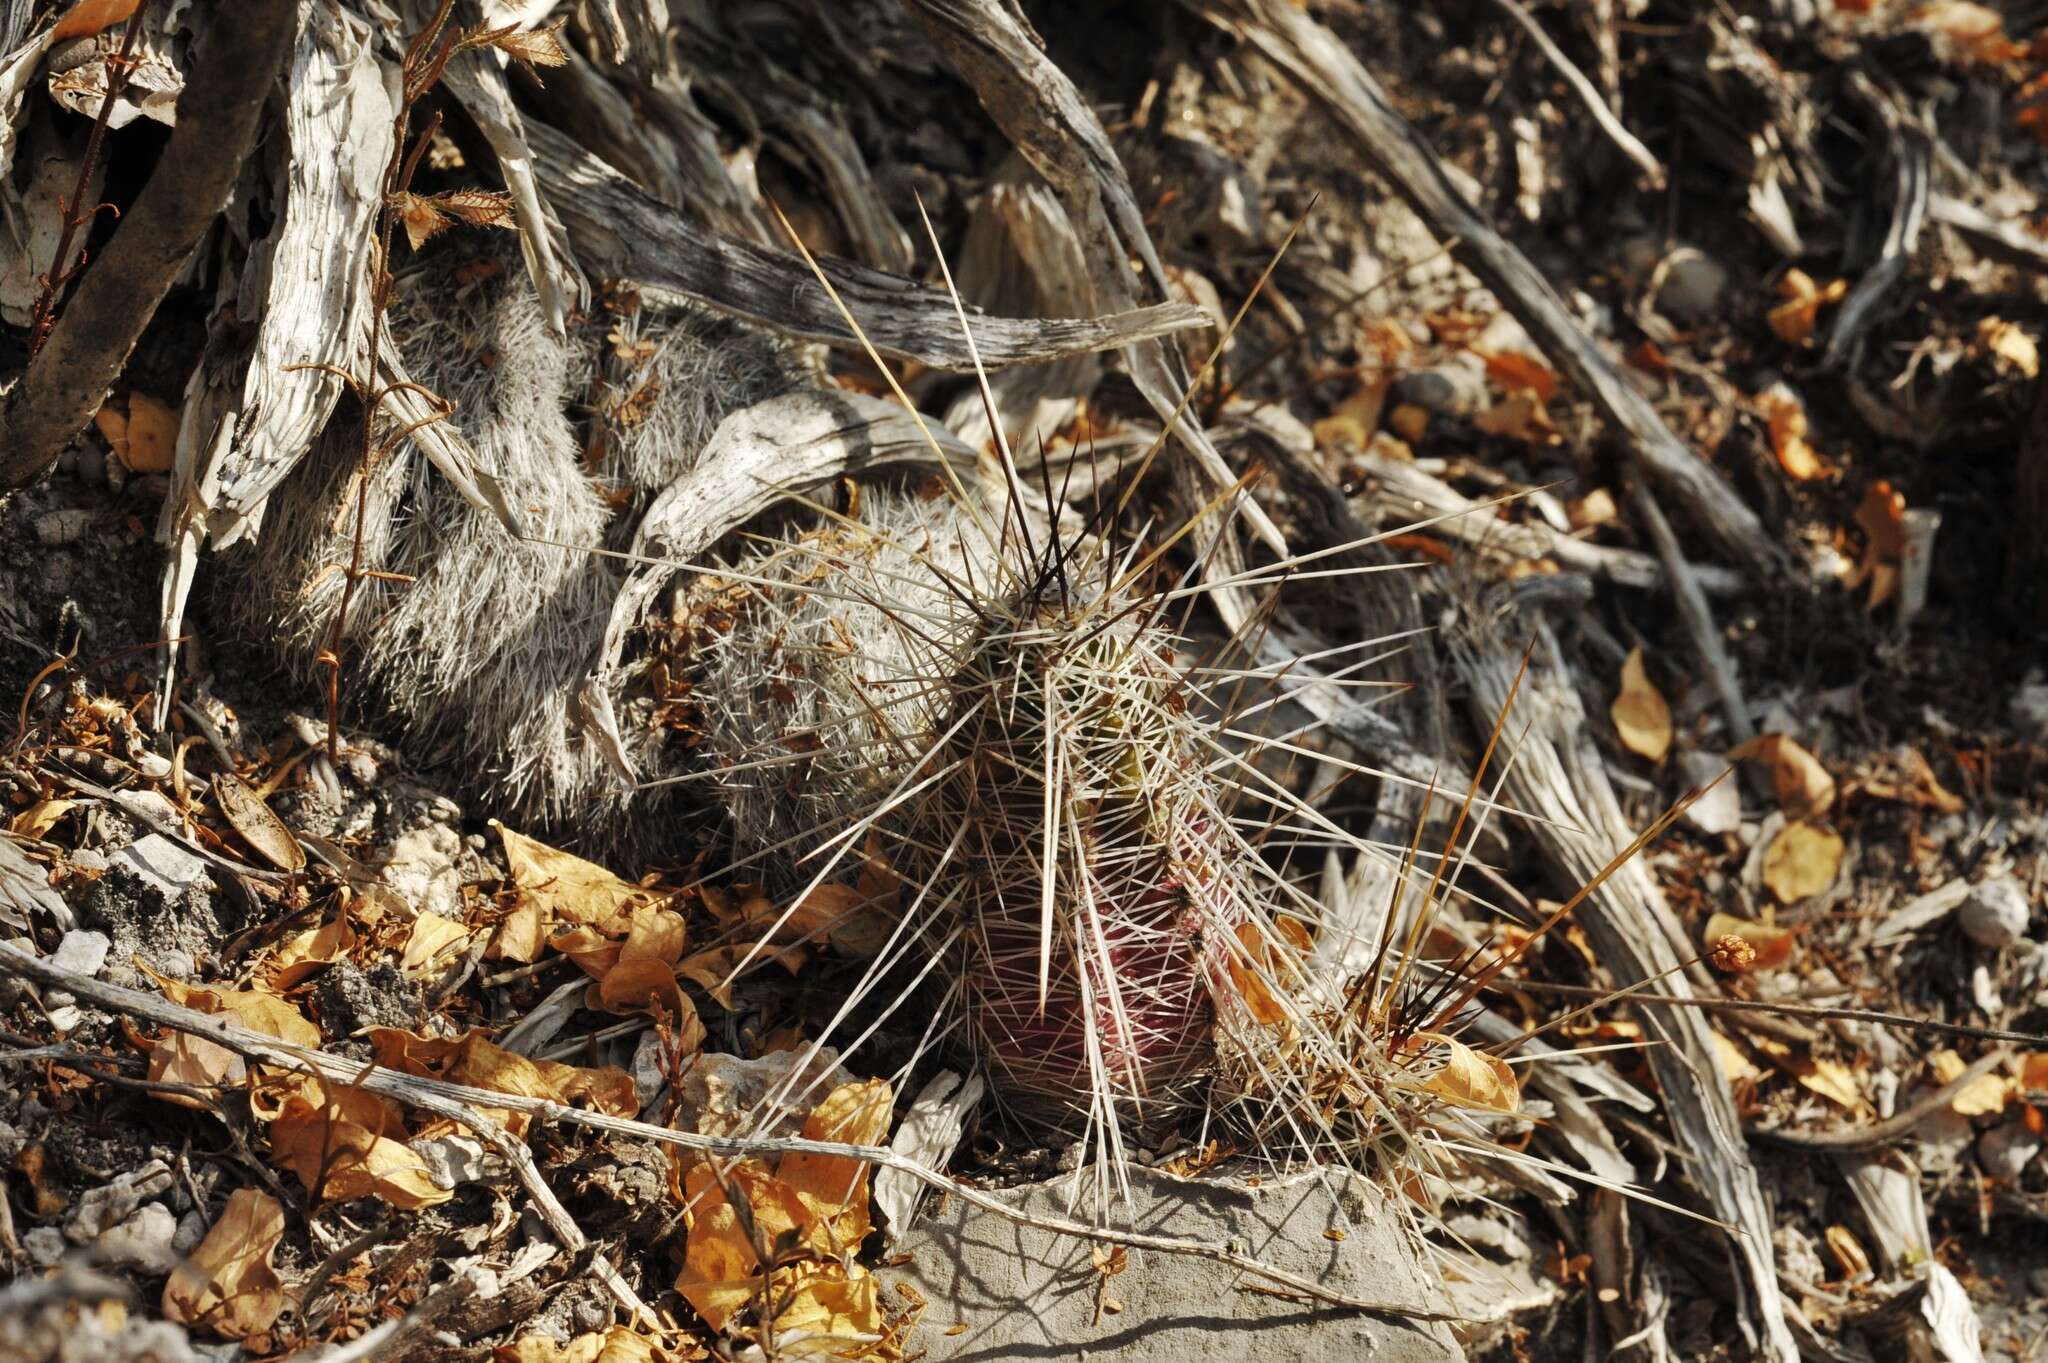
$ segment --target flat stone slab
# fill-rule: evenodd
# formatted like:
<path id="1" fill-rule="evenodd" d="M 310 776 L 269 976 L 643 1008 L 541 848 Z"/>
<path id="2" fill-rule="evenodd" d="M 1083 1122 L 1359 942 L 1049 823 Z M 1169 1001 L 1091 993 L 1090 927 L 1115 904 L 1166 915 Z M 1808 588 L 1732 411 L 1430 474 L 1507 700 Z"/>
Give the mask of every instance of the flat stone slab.
<path id="1" fill-rule="evenodd" d="M 910 1260 L 879 1271 L 884 1283 L 906 1283 L 929 1302 L 908 1343 L 934 1361 L 1081 1358 L 1180 1363 L 1184 1360 L 1370 1360 L 1374 1363 L 1462 1363 L 1465 1356 L 1445 1324 L 1391 1320 L 1247 1290 L 1256 1281 L 1214 1260 L 1130 1250 L 1127 1266 L 1102 1289 L 1123 1308 L 1097 1316 L 1099 1274 L 1094 1267 L 1094 1245 L 1004 1220 L 953 1198 L 950 1206 L 927 1210 L 897 1246 Z M 1340 1172 L 1266 1180 L 1253 1187 L 1240 1180 L 1187 1181 L 1142 1168 L 1129 1170 L 1133 1205 L 1119 1208 L 1112 1225 L 1227 1246 L 1353 1297 L 1454 1310 L 1425 1268 L 1379 1192 L 1361 1178 Z M 995 1194 L 1011 1206 L 1042 1217 L 1088 1220 L 1086 1205 L 1069 1212 L 1069 1182 L 1023 1186 Z"/>

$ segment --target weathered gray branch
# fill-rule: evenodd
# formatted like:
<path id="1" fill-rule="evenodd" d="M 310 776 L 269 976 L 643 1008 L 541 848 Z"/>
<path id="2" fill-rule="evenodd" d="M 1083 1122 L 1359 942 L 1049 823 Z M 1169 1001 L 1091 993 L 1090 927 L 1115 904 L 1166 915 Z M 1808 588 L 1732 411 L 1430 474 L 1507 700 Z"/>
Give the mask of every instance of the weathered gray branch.
<path id="1" fill-rule="evenodd" d="M 720 234 L 683 217 L 554 130 L 533 119 L 525 126 L 546 196 L 570 232 L 580 263 L 595 274 L 612 275 L 684 296 L 724 313 L 739 316 L 800 339 L 853 348 L 857 341 L 801 259 Z M 969 371 L 975 366 L 949 297 L 910 279 L 835 259 L 822 267 L 879 352 L 948 370 Z M 991 369 L 1093 352 L 1209 325 L 1208 317 L 1192 305 L 1165 304 L 1103 318 L 1039 320 L 968 315 L 982 364 Z"/>
<path id="2" fill-rule="evenodd" d="M 298 0 L 256 0 L 236 6 L 232 22 L 209 23 L 177 109 L 177 123 L 154 171 L 101 254 L 90 264 L 40 352 L 0 408 L 0 489 L 23 486 L 46 471 L 102 404 L 142 331 L 226 201 L 253 142 L 264 100 L 294 41 Z"/>

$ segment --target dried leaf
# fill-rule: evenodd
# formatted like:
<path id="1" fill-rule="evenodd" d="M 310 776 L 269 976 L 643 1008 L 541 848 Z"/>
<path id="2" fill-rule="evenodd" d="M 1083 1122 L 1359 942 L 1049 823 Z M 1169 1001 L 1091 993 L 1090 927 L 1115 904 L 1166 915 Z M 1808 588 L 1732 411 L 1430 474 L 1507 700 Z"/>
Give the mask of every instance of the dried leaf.
<path id="1" fill-rule="evenodd" d="M 544 910 L 550 925 L 557 921 L 603 927 L 623 918 L 628 907 L 654 897 L 648 891 L 627 882 L 598 865 L 526 837 L 498 823 L 512 882 Z"/>
<path id="2" fill-rule="evenodd" d="M 296 934 L 279 945 L 270 964 L 268 983 L 279 992 L 290 989 L 326 966 L 346 957 L 355 944 L 356 938 L 345 912 L 315 927 Z"/>
<path id="3" fill-rule="evenodd" d="M 878 1280 L 858 1264 L 829 1263 L 802 1267 L 775 1276 L 778 1294 L 788 1294 L 788 1304 L 775 1321 L 774 1350 L 784 1356 L 795 1356 L 806 1341 L 815 1341 L 805 1352 L 814 1350 L 842 1355 L 866 1342 L 880 1341 L 888 1323 L 881 1305 Z"/>
<path id="4" fill-rule="evenodd" d="M 1790 1075 L 1802 1086 L 1851 1112 L 1861 1115 L 1868 1111 L 1868 1105 L 1855 1081 L 1854 1071 L 1834 1060 L 1818 1060 L 1797 1051 L 1789 1044 L 1770 1037 L 1752 1034 L 1748 1039 L 1750 1045 L 1770 1059 L 1777 1068 Z"/>
<path id="5" fill-rule="evenodd" d="M 562 1345 L 547 1335 L 525 1335 L 495 1352 L 497 1363 L 654 1363 L 671 1356 L 659 1350 L 659 1340 L 634 1333 L 628 1326 L 614 1325 L 606 1331 L 581 1335 Z"/>
<path id="6" fill-rule="evenodd" d="M 280 1279 L 269 1261 L 286 1225 L 282 1206 L 268 1194 L 248 1187 L 233 1191 L 221 1215 L 189 1257 L 177 1266 L 163 1290 L 162 1310 L 174 1323 L 201 1328 L 223 1339 L 239 1341 L 267 1330 L 282 1312 L 286 1300 Z"/>
<path id="7" fill-rule="evenodd" d="M 505 1093 L 566 1103 L 582 1098 L 611 1115 L 626 1116 L 638 1113 L 638 1099 L 628 1074 L 613 1068 L 588 1069 L 535 1060 L 497 1046 L 476 1030 L 456 1039 L 425 1038 L 398 1028 L 376 1028 L 368 1033 L 376 1063 L 399 1072 Z M 483 1112 L 515 1136 L 523 1136 L 531 1122 L 530 1114 L 503 1109 L 482 1108 Z M 431 1136 L 446 1128 L 438 1121 L 423 1127 L 419 1136 Z"/>
<path id="8" fill-rule="evenodd" d="M 1745 1052 L 1718 1031 L 1710 1031 L 1710 1035 L 1722 1073 L 1731 1086 L 1760 1079 L 1765 1072 L 1752 1061 Z"/>
<path id="9" fill-rule="evenodd" d="M 45 798 L 37 801 L 13 816 L 9 823 L 10 830 L 19 837 L 40 840 L 78 803 L 74 800 Z"/>
<path id="10" fill-rule="evenodd" d="M 1425 1088 L 1455 1106 L 1510 1114 L 1520 1110 L 1519 1089 L 1511 1067 L 1500 1057 L 1476 1051 L 1449 1037 L 1430 1037 L 1447 1047 L 1449 1053 L 1446 1065 L 1425 1084 Z"/>
<path id="11" fill-rule="evenodd" d="M 1938 40 L 1937 46 L 1945 51 L 1950 60 L 1960 63 L 1999 64 L 2024 55 L 2025 47 L 2010 40 L 2005 31 L 2003 16 L 1996 10 L 1970 0 L 1932 0 L 1912 10 L 1911 19 L 1915 26 Z"/>
<path id="12" fill-rule="evenodd" d="M 1735 936 L 1754 949 L 1754 959 L 1749 963 L 1746 973 L 1754 973 L 1781 968 L 1790 961 L 1796 944 L 1796 935 L 1790 929 L 1715 912 L 1709 919 L 1702 939 L 1710 946 L 1724 936 Z"/>
<path id="13" fill-rule="evenodd" d="M 1557 396 L 1560 388 L 1560 378 L 1551 367 L 1541 360 L 1523 353 L 1509 351 L 1493 353 L 1476 351 L 1484 362 L 1487 373 L 1504 392 L 1510 394 L 1525 392 L 1532 393 L 1539 403 L 1546 404 Z"/>
<path id="14" fill-rule="evenodd" d="M 1810 341 L 1817 326 L 1820 307 L 1840 302 L 1847 294 L 1847 281 L 1836 279 L 1821 287 L 1803 271 L 1796 268 L 1788 269 L 1778 282 L 1778 292 L 1783 301 L 1770 309 L 1767 319 L 1772 331 L 1789 344 L 1804 345 Z"/>
<path id="15" fill-rule="evenodd" d="M 1951 1110 L 1962 1116 L 1980 1116 L 2001 1114 L 2014 1094 L 2013 1080 L 1995 1071 L 1977 1076 L 1950 1101 Z M 1969 1067 L 1953 1049 L 1943 1049 L 1930 1056 L 1930 1064 L 1937 1080 L 1944 1085 L 1961 1076 Z"/>
<path id="16" fill-rule="evenodd" d="M 229 1015 L 238 1024 L 297 1046 L 313 1048 L 321 1044 L 321 1031 L 281 996 L 263 988 L 221 989 L 189 985 L 160 974 L 139 957 L 135 963 L 157 984 L 163 994 L 173 1002 L 206 1014 Z"/>
<path id="17" fill-rule="evenodd" d="M 1839 871 L 1845 848 L 1842 838 L 1830 829 L 1801 820 L 1787 822 L 1766 850 L 1761 869 L 1762 880 L 1782 904 L 1791 905 L 1823 891 L 1833 884 Z"/>
<path id="18" fill-rule="evenodd" d="M 407 1144 L 403 1121 L 396 1108 L 375 1094 L 294 1073 L 281 1087 L 260 1089 L 252 1098 L 252 1111 L 269 1122 L 272 1160 L 297 1176 L 302 1185 L 325 1201 L 346 1201 L 372 1195 L 401 1210 L 414 1210 L 448 1201 L 454 1194 L 435 1185 L 421 1156 Z"/>
<path id="19" fill-rule="evenodd" d="M 492 47 L 529 66 L 561 66 L 567 64 L 570 55 L 559 37 L 566 20 L 558 19 L 552 24 L 533 29 L 522 29 L 517 25 L 508 25 L 501 28 L 476 31 L 463 37 L 463 45 Z"/>
<path id="20" fill-rule="evenodd" d="M 435 236 L 454 225 L 454 219 L 442 211 L 430 198 L 407 191 L 393 193 L 391 203 L 405 231 L 410 248 L 416 252 Z"/>
<path id="21" fill-rule="evenodd" d="M 1833 804 L 1836 791 L 1834 779 L 1812 755 L 1785 734 L 1762 735 L 1729 752 L 1730 760 L 1759 760 L 1769 767 L 1776 796 L 1787 817 L 1801 819 L 1822 816 Z"/>
<path id="22" fill-rule="evenodd" d="M 401 968 L 412 975 L 433 975 L 446 967 L 451 960 L 467 948 L 472 935 L 464 925 L 434 913 L 420 912 L 413 922 L 401 957 Z"/>
<path id="23" fill-rule="evenodd" d="M 685 1176 L 686 1240 L 683 1266 L 675 1288 L 713 1331 L 723 1331 L 729 1319 L 752 1302 L 761 1289 L 760 1262 L 740 1217 L 727 1199 L 727 1188 L 745 1198 L 752 1219 L 763 1240 L 771 1246 L 783 1240 L 800 1243 L 807 1212 L 794 1190 L 769 1174 L 758 1161 L 748 1160 L 725 1169 L 723 1185 L 708 1162 L 693 1166 Z"/>
<path id="24" fill-rule="evenodd" d="M 279 870 L 295 872 L 303 868 L 306 860 L 305 852 L 291 832 L 255 791 L 233 774 L 224 772 L 212 778 L 211 788 L 224 816 L 245 843 Z"/>
<path id="25" fill-rule="evenodd" d="M 1620 690 L 1610 709 L 1610 717 L 1623 744 L 1631 751 L 1654 762 L 1661 762 L 1668 752 L 1673 738 L 1673 726 L 1669 705 L 1648 677 L 1643 662 L 1643 649 L 1639 646 L 1630 652 L 1623 665 Z"/>
<path id="26" fill-rule="evenodd" d="M 1977 341 L 1992 355 L 2024 377 L 2036 378 L 2040 371 L 2040 357 L 2038 345 L 2032 336 L 2015 324 L 1996 317 L 1987 317 L 1978 322 Z"/>
<path id="27" fill-rule="evenodd" d="M 1386 375 L 1380 374 L 1365 382 L 1336 405 L 1329 415 L 1314 422 L 1310 430 L 1319 446 L 1352 446 L 1364 450 L 1379 426 L 1390 382 Z"/>
<path id="28" fill-rule="evenodd" d="M 814 1219 L 829 1225 L 841 1244 L 858 1245 L 869 1233 L 868 1194 L 870 1166 L 866 1162 L 830 1155 L 792 1153 L 783 1156 L 777 1168 L 777 1177 L 796 1192 Z M 892 1118 L 893 1091 L 886 1080 L 876 1079 L 839 1086 L 806 1119 L 802 1134 L 805 1139 L 861 1145 L 878 1145 L 886 1135 Z"/>
<path id="29" fill-rule="evenodd" d="M 1848 1227 L 1833 1223 L 1824 1230 L 1824 1239 L 1834 1257 L 1844 1279 L 1850 1282 L 1860 1282 L 1870 1279 L 1872 1271 L 1868 1255 L 1855 1235 Z"/>
<path id="30" fill-rule="evenodd" d="M 510 228 L 514 226 L 512 198 L 508 193 L 478 189 L 461 189 L 432 195 L 431 205 L 468 226 L 493 226 Z"/>
<path id="31" fill-rule="evenodd" d="M 77 0 L 54 25 L 49 39 L 52 45 L 78 38 L 93 36 L 114 25 L 125 22 L 136 10 L 140 0 Z"/>
<path id="32" fill-rule="evenodd" d="M 125 440 L 113 443 L 116 454 L 129 471 L 140 474 L 167 473 L 174 467 L 179 417 L 178 411 L 159 399 L 142 393 L 131 393 L 128 398 Z"/>
<path id="33" fill-rule="evenodd" d="M 1605 488 L 1596 488 L 1583 497 L 1566 502 L 1566 511 L 1569 524 L 1574 531 L 1583 531 L 1615 523 L 1618 519 L 1618 508 L 1610 491 Z"/>
<path id="34" fill-rule="evenodd" d="M 1758 396 L 1758 405 L 1766 419 L 1773 450 L 1783 470 L 1795 480 L 1807 481 L 1828 475 L 1832 470 L 1807 440 L 1808 420 L 1804 406 L 1792 392 L 1782 384 L 1776 384 Z"/>
<path id="35" fill-rule="evenodd" d="M 1857 568 L 1845 584 L 1851 590 L 1867 581 L 1869 586 L 1866 608 L 1874 610 L 1892 596 L 1897 586 L 1906 544 L 1904 516 L 1906 505 L 1904 497 L 1887 482 L 1880 479 L 1868 488 L 1856 514 L 1856 521 L 1865 534 L 1865 549 Z"/>
<path id="36" fill-rule="evenodd" d="M 1473 417 L 1473 426 L 1484 434 L 1515 439 L 1538 447 L 1558 444 L 1561 438 L 1542 402 L 1533 393 L 1521 392 Z"/>

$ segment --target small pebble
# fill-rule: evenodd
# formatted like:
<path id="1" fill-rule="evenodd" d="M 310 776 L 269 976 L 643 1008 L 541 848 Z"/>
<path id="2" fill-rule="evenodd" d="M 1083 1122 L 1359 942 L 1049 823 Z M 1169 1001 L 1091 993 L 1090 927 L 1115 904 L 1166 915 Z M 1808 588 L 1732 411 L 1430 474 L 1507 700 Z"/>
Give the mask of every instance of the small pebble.
<path id="1" fill-rule="evenodd" d="M 104 964 L 111 949 L 111 939 L 104 933 L 86 930 L 73 930 L 65 934 L 49 959 L 49 964 L 55 968 L 89 977 L 96 976 Z"/>
<path id="2" fill-rule="evenodd" d="M 1958 920 L 1965 934 L 1980 945 L 1996 949 L 2011 947 L 2025 936 L 2032 910 L 2025 892 L 2017 879 L 2011 876 L 1997 876 L 1975 885 L 1958 912 Z"/>
<path id="3" fill-rule="evenodd" d="M 1729 270 L 1718 261 L 1694 248 L 1681 247 L 1666 260 L 1664 277 L 1655 304 L 1658 311 L 1683 326 L 1709 319 L 1718 313 L 1729 282 Z"/>
<path id="4" fill-rule="evenodd" d="M 53 1227 L 37 1227 L 26 1232 L 22 1240 L 31 1262 L 38 1269 L 55 1268 L 62 1260 L 68 1248 L 62 1232 Z"/>
<path id="5" fill-rule="evenodd" d="M 109 1265 L 130 1268 L 146 1273 L 167 1273 L 175 1266 L 178 1257 L 174 1247 L 178 1224 L 177 1219 L 161 1202 L 150 1202 L 137 1209 L 133 1215 L 100 1235 L 94 1243 L 95 1254 Z"/>
<path id="6" fill-rule="evenodd" d="M 2019 1121 L 2009 1121 L 1984 1132 L 1976 1142 L 1976 1159 L 1986 1175 L 1996 1181 L 2010 1183 L 2018 1179 L 2021 1173 L 2042 1150 L 2042 1137 L 2035 1134 Z"/>

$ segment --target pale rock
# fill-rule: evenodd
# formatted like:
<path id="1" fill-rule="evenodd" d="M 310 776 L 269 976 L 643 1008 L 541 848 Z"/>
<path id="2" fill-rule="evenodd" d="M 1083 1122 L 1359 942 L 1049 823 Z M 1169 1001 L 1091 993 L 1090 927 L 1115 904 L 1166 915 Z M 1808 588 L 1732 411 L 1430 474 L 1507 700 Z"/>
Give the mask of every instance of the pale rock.
<path id="1" fill-rule="evenodd" d="M 1702 833 L 1720 835 L 1736 831 L 1741 825 L 1741 785 L 1738 773 L 1727 773 L 1729 764 L 1721 755 L 1690 748 L 1679 755 L 1679 766 L 1688 787 L 1706 787 L 1705 793 L 1686 809 L 1682 818 Z"/>
<path id="2" fill-rule="evenodd" d="M 88 1190 L 82 1194 L 66 1219 L 64 1233 L 74 1244 L 92 1244 L 111 1228 L 133 1215 L 142 1204 L 155 1198 L 171 1186 L 173 1178 L 170 1168 L 162 1159 L 153 1159 L 139 1168 L 119 1175 L 110 1182 Z"/>
<path id="3" fill-rule="evenodd" d="M 382 882 L 414 909 L 456 919 L 461 919 L 460 878 L 456 863 L 462 852 L 461 838 L 455 829 L 443 824 L 431 824 L 404 833 L 391 843 L 380 876 Z"/>
<path id="4" fill-rule="evenodd" d="M 2009 1120 L 1984 1132 L 1976 1141 L 1976 1157 L 1985 1174 L 1994 1180 L 2007 1183 L 2015 1182 L 2026 1167 L 2043 1149 L 2043 1138 L 2030 1131 L 2024 1123 L 2016 1120 Z"/>
<path id="5" fill-rule="evenodd" d="M 1980 945 L 1994 949 L 2012 946 L 2024 938 L 2031 915 L 2031 908 L 2024 889 L 2015 877 L 2004 875 L 1988 879 L 1972 887 L 1958 912 L 1958 922 L 1965 934 Z"/>
<path id="6" fill-rule="evenodd" d="M 412 1149 L 420 1155 L 430 1180 L 440 1189 L 451 1190 L 463 1184 L 479 1181 L 485 1175 L 485 1153 L 481 1143 L 469 1137 L 450 1135 L 428 1140 L 417 1140 L 410 1143 Z"/>
<path id="7" fill-rule="evenodd" d="M 1682 325 L 1691 325 L 1710 319 L 1719 313 L 1731 275 L 1725 265 L 1695 248 L 1681 246 L 1664 259 L 1662 284 L 1655 298 L 1656 310 Z"/>
<path id="8" fill-rule="evenodd" d="M 209 1223 L 201 1210 L 193 1209 L 180 1217 L 172 1240 L 172 1250 L 181 1257 L 189 1255 L 203 1240 L 209 1228 Z"/>
<path id="9" fill-rule="evenodd" d="M 1130 1253 L 1125 1271 L 1102 1280 L 1089 1242 L 1013 1222 L 954 1198 L 914 1227 L 899 1245 L 906 1260 L 883 1275 L 887 1281 L 905 1282 L 928 1301 L 908 1344 L 934 1361 L 1090 1357 L 1126 1363 L 1201 1363 L 1205 1361 L 1358 1359 L 1381 1363 L 1462 1363 L 1465 1354 L 1444 1324 L 1384 1319 L 1240 1289 L 1254 1281 L 1235 1268 L 1197 1258 L 1147 1251 Z M 1402 1229 L 1402 1220 L 1367 1179 L 1342 1173 L 1266 1179 L 1258 1188 L 1233 1180 L 1182 1181 L 1156 1171 L 1129 1167 L 1130 1202 L 1115 1200 L 1111 1223 L 1211 1245 L 1226 1245 L 1344 1295 L 1441 1311 L 1457 1309 Z M 1057 1181 L 991 1192 L 991 1197 L 1036 1218 L 1087 1218 L 1088 1193 L 1076 1211 L 1072 1185 Z M 1122 1309 L 1098 1311 L 1098 1287 Z"/>
<path id="10" fill-rule="evenodd" d="M 86 930 L 73 930 L 65 934 L 49 959 L 49 964 L 58 969 L 87 976 L 97 976 L 105 962 L 112 946 L 111 939 L 104 933 Z"/>
<path id="11" fill-rule="evenodd" d="M 179 1256 L 175 1247 L 178 1219 L 159 1201 L 144 1204 L 125 1220 L 100 1235 L 93 1245 L 96 1256 L 106 1264 L 150 1274 L 168 1273 L 175 1265 Z"/>
<path id="12" fill-rule="evenodd" d="M 1483 409 L 1489 401 L 1483 362 L 1475 356 L 1462 353 L 1442 363 L 1403 373 L 1389 387 L 1390 405 L 1412 404 L 1442 416 L 1469 416 Z"/>
<path id="13" fill-rule="evenodd" d="M 29 1230 L 22 1237 L 22 1243 L 32 1264 L 39 1269 L 55 1268 L 64 1258 L 68 1247 L 63 1233 L 54 1227 L 38 1227 Z"/>
<path id="14" fill-rule="evenodd" d="M 160 834 L 149 833 L 113 854 L 109 863 L 110 872 L 130 876 L 167 906 L 176 903 L 195 887 L 205 888 L 209 883 L 207 864 L 202 859 Z M 171 821 L 169 807 L 166 803 L 167 821 Z"/>

